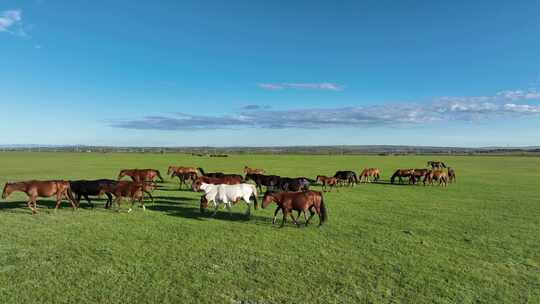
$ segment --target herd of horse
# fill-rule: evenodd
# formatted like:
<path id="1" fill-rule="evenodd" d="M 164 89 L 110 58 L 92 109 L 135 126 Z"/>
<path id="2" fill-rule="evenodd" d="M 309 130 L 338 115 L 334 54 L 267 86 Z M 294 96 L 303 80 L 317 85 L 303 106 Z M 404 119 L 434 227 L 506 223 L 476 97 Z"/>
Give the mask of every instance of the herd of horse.
<path id="1" fill-rule="evenodd" d="M 272 221 L 273 225 L 280 210 L 283 214 L 282 227 L 289 216 L 296 225 L 300 225 L 299 220 L 303 213 L 306 227 L 314 215 L 318 214 L 320 226 L 328 219 L 323 192 L 330 191 L 336 187 L 351 187 L 359 183 L 379 182 L 382 172 L 377 168 L 365 168 L 358 175 L 353 171 L 338 171 L 332 176 L 318 175 L 315 180 L 305 177 L 284 177 L 276 175 L 268 175 L 264 169 L 244 167 L 245 176 L 218 172 L 205 172 L 202 167 L 169 166 L 166 174 L 171 178 L 178 178 L 180 191 L 184 185 L 194 191 L 203 193 L 200 200 L 200 210 L 203 214 L 211 202 L 215 215 L 220 205 L 224 205 L 230 212 L 231 206 L 242 200 L 247 204 L 248 208 L 246 213 L 250 216 L 252 204 L 257 210 L 258 206 L 257 198 L 259 193 L 263 193 L 263 185 L 266 189 L 262 201 L 262 209 L 273 203 L 277 205 Z M 67 181 L 62 180 L 6 182 L 1 198 L 6 199 L 15 191 L 23 192 L 28 196 L 27 205 L 34 215 L 38 211 L 36 202 L 39 197 L 56 197 L 55 211 L 65 198 L 75 211 L 79 206 L 83 196 L 90 206 L 94 207 L 90 197 L 107 196 L 105 208 L 110 209 L 115 202 L 117 212 L 125 198 L 131 201 L 130 212 L 137 201 L 145 211 L 144 198 L 145 194 L 153 201 L 152 191 L 157 188 L 156 181 L 165 182 L 158 169 L 125 169 L 120 171 L 116 180 L 108 179 Z M 421 180 L 425 186 L 436 183 L 445 186 L 456 180 L 455 171 L 440 161 L 431 161 L 427 163 L 430 169 L 397 169 L 389 180 L 393 185 L 397 180 L 404 184 L 403 178 L 408 178 L 409 184 L 418 184 Z M 322 192 L 309 189 L 312 184 L 321 184 Z M 127 176 L 132 180 L 121 180 Z M 297 211 L 296 219 L 292 211 Z M 309 219 L 306 212 L 310 213 Z"/>

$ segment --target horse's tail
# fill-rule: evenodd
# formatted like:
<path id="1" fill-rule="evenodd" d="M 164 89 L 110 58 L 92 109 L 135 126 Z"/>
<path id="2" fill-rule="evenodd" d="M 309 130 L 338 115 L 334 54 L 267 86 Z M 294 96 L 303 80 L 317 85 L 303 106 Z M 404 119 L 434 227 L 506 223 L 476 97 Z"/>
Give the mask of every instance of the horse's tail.
<path id="1" fill-rule="evenodd" d="M 355 184 L 358 184 L 358 179 L 356 173 L 353 172 L 353 177 Z"/>
<path id="2" fill-rule="evenodd" d="M 322 193 L 319 192 L 320 198 L 321 199 L 320 204 L 320 208 L 321 224 L 327 221 L 327 211 L 326 206 L 324 202 L 324 198 L 322 194 Z"/>
<path id="3" fill-rule="evenodd" d="M 197 167 L 197 169 L 204 177 L 205 173 L 203 169 L 204 168 L 198 167 Z"/>
<path id="4" fill-rule="evenodd" d="M 441 165 L 444 167 L 442 168 L 447 168 L 447 167 L 444 162 L 441 162 Z"/>
<path id="5" fill-rule="evenodd" d="M 392 175 L 390 180 L 392 185 L 393 183 L 394 185 L 395 179 L 397 176 L 399 172 L 399 170 L 396 170 L 394 174 Z"/>

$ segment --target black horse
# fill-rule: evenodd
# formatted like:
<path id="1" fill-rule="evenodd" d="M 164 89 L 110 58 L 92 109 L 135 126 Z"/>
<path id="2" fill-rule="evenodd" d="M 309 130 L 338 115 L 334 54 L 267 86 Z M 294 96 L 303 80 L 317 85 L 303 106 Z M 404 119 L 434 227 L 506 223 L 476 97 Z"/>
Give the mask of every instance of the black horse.
<path id="1" fill-rule="evenodd" d="M 280 183 L 279 185 L 282 191 L 305 191 L 309 190 L 310 182 L 310 180 L 304 177 L 294 178 L 283 177 L 280 179 Z"/>
<path id="2" fill-rule="evenodd" d="M 105 208 L 110 208 L 112 201 L 112 194 L 104 189 L 110 188 L 116 185 L 117 181 L 108 179 L 100 179 L 98 180 L 84 180 L 70 181 L 70 187 L 72 191 L 76 196 L 77 205 L 80 203 L 81 197 L 84 197 L 92 208 L 94 207 L 89 197 L 90 196 L 98 196 L 104 193 L 107 197 Z"/>
<path id="3" fill-rule="evenodd" d="M 274 175 L 268 175 L 253 173 L 248 173 L 245 177 L 245 181 L 251 180 L 255 183 L 259 191 L 259 193 L 262 193 L 262 186 L 266 186 L 268 190 L 269 189 L 275 189 L 280 186 L 280 183 L 281 177 Z"/>
<path id="4" fill-rule="evenodd" d="M 337 171 L 334 175 L 334 176 L 338 181 L 339 184 L 343 186 L 344 183 L 347 183 L 347 186 L 353 186 L 358 183 L 358 179 L 356 173 L 352 171 Z"/>
<path id="5" fill-rule="evenodd" d="M 243 178 L 241 175 L 237 174 L 228 174 L 220 172 L 205 172 L 201 167 L 197 168 L 201 173 L 204 176 L 212 178 L 238 178 L 238 177 L 243 180 Z"/>

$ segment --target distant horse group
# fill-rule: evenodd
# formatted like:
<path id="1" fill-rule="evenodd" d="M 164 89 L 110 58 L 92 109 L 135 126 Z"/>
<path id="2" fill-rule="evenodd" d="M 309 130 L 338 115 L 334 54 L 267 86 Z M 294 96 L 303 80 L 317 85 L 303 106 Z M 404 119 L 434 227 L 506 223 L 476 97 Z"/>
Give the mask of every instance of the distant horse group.
<path id="1" fill-rule="evenodd" d="M 430 161 L 426 163 L 432 169 L 419 168 L 421 169 L 397 169 L 391 177 L 389 181 L 393 184 L 395 183 L 397 178 L 400 183 L 404 183 L 403 178 L 408 178 L 408 183 L 413 185 L 421 182 L 425 185 L 432 185 L 437 184 L 441 186 L 447 187 L 449 183 L 456 182 L 456 174 L 454 169 L 446 166 L 447 165 L 440 161 Z M 443 168 L 447 168 L 446 172 Z"/>

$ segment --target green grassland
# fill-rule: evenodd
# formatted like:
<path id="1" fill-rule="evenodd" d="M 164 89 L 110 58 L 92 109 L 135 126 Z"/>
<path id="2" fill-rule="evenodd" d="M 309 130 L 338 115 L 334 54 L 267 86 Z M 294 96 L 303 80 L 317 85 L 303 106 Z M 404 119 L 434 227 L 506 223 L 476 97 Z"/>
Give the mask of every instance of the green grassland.
<path id="1" fill-rule="evenodd" d="M 240 173 L 244 165 L 265 168 L 269 173 L 286 176 L 307 176 L 313 178 L 318 174 L 332 175 L 338 169 L 359 170 L 364 167 L 380 167 L 383 173 L 383 182 L 379 184 L 364 184 L 325 194 L 329 215 L 329 222 L 317 229 L 318 218 L 309 227 L 297 228 L 290 223 L 281 229 L 271 225 L 272 208 L 255 210 L 249 220 L 244 214 L 245 204 L 233 206 L 233 217 L 222 209 L 215 218 L 198 211 L 198 193 L 177 190 L 177 181 L 167 180 L 154 194 L 156 201 L 145 213 L 139 208 L 128 214 L 126 203 L 119 213 L 103 209 L 104 201 L 98 201 L 94 210 L 81 201 L 81 209 L 74 212 L 65 202 L 56 214 L 51 200 L 39 200 L 40 214 L 32 216 L 25 203 L 25 196 L 17 194 L 0 203 L 0 303 L 445 303 L 540 303 L 540 157 L 439 157 L 456 169 L 458 182 L 446 188 L 434 187 L 388 185 L 387 181 L 393 170 L 400 167 L 423 167 L 430 156 L 369 156 L 233 155 L 227 158 L 207 158 L 173 154 L 23 153 L 0 153 L 0 181 L 36 179 L 78 179 L 115 178 L 121 168 L 158 168 L 165 174 L 168 165 L 197 165 L 209 171 Z"/>

